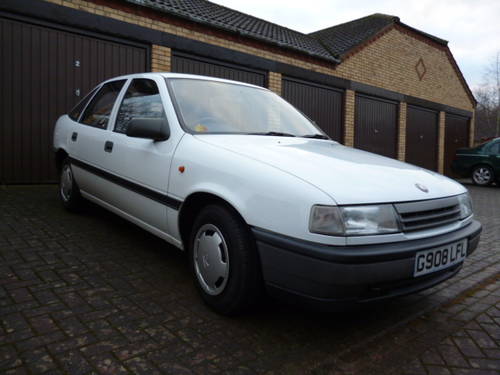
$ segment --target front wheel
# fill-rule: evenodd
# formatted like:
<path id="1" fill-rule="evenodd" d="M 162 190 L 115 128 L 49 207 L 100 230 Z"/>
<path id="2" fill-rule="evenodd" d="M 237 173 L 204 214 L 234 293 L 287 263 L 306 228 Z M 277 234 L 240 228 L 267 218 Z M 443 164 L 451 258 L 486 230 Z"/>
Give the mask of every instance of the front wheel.
<path id="1" fill-rule="evenodd" d="M 67 209 L 71 211 L 77 211 L 81 207 L 82 199 L 78 186 L 75 181 L 69 160 L 66 158 L 62 163 L 60 176 L 59 189 L 59 195 L 63 205 Z"/>
<path id="2" fill-rule="evenodd" d="M 195 277 L 197 287 L 204 301 L 215 311 L 225 315 L 233 315 L 241 312 L 252 305 L 260 295 L 261 287 L 261 272 L 255 242 L 245 222 L 231 209 L 222 205 L 216 204 L 205 207 L 196 218 L 191 234 L 189 248 L 189 256 L 191 269 Z"/>
<path id="3" fill-rule="evenodd" d="M 487 166 L 482 165 L 484 166 L 478 166 L 473 169 L 472 174 L 472 180 L 474 184 L 481 186 L 486 186 L 490 184 L 494 181 L 494 177 L 493 170 Z"/>

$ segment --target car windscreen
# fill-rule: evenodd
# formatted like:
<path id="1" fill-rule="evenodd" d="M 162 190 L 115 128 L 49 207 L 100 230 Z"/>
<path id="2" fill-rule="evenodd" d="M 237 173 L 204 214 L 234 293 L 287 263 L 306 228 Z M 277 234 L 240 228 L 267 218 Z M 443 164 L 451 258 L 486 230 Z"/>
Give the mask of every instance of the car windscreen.
<path id="1" fill-rule="evenodd" d="M 299 136 L 324 134 L 313 123 L 290 104 L 277 95 L 269 91 L 255 87 L 223 82 L 198 79 L 176 78 L 169 78 L 168 80 L 176 103 L 178 115 L 183 126 L 192 133 L 220 133 L 290 135 Z"/>

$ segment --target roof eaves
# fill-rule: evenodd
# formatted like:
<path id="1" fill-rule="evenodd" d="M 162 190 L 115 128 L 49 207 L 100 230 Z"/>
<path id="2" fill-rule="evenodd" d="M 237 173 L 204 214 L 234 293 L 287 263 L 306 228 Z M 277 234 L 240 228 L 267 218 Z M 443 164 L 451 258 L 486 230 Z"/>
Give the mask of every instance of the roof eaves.
<path id="1" fill-rule="evenodd" d="M 448 41 L 435 36 L 431 34 L 427 33 L 415 28 L 408 25 L 398 20 L 396 23 L 397 24 L 410 30 L 426 38 L 430 39 L 439 44 L 446 46 L 448 45 Z"/>
<path id="2" fill-rule="evenodd" d="M 259 41 L 264 41 L 270 44 L 304 54 L 312 57 L 321 59 L 333 63 L 338 64 L 342 61 L 334 55 L 328 56 L 306 50 L 274 39 L 259 35 L 256 35 L 220 22 L 213 20 L 210 22 L 202 18 L 194 16 L 186 12 L 174 12 L 159 5 L 164 11 L 164 12 L 170 15 L 188 20 L 193 22 L 224 31 L 229 32 Z M 146 1 L 138 0 L 125 0 L 128 2 L 151 9 L 155 11 L 159 11 L 159 8 Z M 326 52 L 331 53 L 328 49 Z M 295 32 L 295 30 L 287 29 Z M 305 34 L 303 35 L 307 36 L 309 35 Z M 288 28 L 282 27 L 286 29 Z"/>

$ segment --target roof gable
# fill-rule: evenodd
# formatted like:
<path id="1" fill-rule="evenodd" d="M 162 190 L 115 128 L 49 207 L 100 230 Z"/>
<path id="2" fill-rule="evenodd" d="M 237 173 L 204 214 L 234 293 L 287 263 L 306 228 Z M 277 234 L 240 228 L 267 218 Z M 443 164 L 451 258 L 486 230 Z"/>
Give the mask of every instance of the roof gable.
<path id="1" fill-rule="evenodd" d="M 386 29 L 395 25 L 401 25 L 424 37 L 429 39 L 439 44 L 447 45 L 447 41 L 436 37 L 404 24 L 400 21 L 399 17 L 377 13 L 362 18 L 324 29 L 308 34 L 313 37 L 318 39 L 330 52 L 337 56 L 342 57 L 348 54 L 357 47 L 368 41 Z"/>
<path id="2" fill-rule="evenodd" d="M 308 34 L 317 39 L 331 52 L 337 56 L 341 56 L 345 54 L 353 48 L 361 44 L 375 35 L 387 27 L 393 24 L 396 17 L 378 14 L 376 14 L 352 21 L 331 27 Z"/>

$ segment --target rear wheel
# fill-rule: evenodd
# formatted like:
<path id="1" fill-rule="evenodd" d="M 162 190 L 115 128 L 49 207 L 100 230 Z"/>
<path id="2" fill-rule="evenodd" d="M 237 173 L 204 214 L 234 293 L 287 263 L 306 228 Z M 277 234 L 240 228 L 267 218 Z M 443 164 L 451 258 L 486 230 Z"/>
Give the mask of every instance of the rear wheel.
<path id="1" fill-rule="evenodd" d="M 472 180 L 474 184 L 481 186 L 485 186 L 491 184 L 494 180 L 494 176 L 493 171 L 490 167 L 482 165 L 483 166 L 478 166 L 473 169 L 472 174 Z"/>
<path id="2" fill-rule="evenodd" d="M 82 202 L 82 198 L 78 187 L 74 179 L 72 170 L 68 158 L 67 158 L 62 161 L 61 169 L 59 187 L 59 195 L 62 202 L 65 208 L 71 211 L 77 211 L 81 206 Z"/>
<path id="3" fill-rule="evenodd" d="M 197 287 L 204 301 L 216 312 L 227 315 L 233 315 L 241 312 L 252 305 L 257 300 L 261 290 L 261 277 L 259 260 L 254 240 L 245 222 L 231 209 L 222 205 L 216 204 L 205 207 L 196 218 L 190 237 L 189 254 L 190 263 Z"/>

